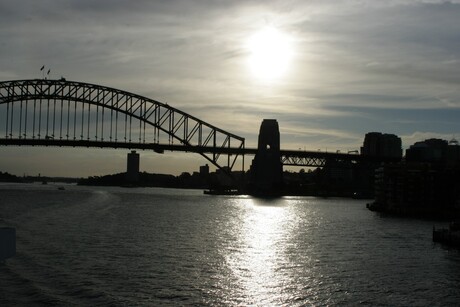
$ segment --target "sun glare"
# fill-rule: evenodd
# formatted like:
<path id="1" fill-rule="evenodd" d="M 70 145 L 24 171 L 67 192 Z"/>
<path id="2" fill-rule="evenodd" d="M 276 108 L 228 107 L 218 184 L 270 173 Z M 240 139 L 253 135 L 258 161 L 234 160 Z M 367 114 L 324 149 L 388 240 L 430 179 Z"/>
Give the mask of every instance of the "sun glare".
<path id="1" fill-rule="evenodd" d="M 275 28 L 271 27 L 267 27 L 253 35 L 249 40 L 248 47 L 250 53 L 249 60 L 249 67 L 256 78 L 264 80 L 273 80 L 281 77 L 286 73 L 292 54 L 291 48 L 288 36 L 287 36 Z"/>

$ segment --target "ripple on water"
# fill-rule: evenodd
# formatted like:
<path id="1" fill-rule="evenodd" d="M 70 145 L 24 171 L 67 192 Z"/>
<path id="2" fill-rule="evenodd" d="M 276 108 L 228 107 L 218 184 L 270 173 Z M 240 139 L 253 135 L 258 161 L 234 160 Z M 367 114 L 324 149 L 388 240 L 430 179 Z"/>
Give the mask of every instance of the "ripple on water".
<path id="1" fill-rule="evenodd" d="M 17 186 L 0 189 L 1 206 L 0 217 L 17 228 L 19 254 L 0 269 L 0 304 L 5 305 L 53 304 L 62 305 L 258 305 L 285 305 L 294 306 L 317 305 L 453 305 L 460 300 L 460 258 L 458 252 L 443 249 L 430 241 L 432 222 L 381 217 L 366 210 L 363 201 L 298 197 L 267 200 L 248 197 L 209 197 L 193 191 L 146 189 L 96 188 L 70 187 L 63 192 L 46 188 Z"/>

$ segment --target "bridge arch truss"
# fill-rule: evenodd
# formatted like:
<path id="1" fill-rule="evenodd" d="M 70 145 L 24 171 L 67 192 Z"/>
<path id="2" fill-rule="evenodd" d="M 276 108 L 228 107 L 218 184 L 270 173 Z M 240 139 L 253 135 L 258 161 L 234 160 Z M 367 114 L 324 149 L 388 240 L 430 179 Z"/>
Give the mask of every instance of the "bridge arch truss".
<path id="1" fill-rule="evenodd" d="M 242 159 L 242 166 L 244 170 L 244 138 L 225 131 L 164 103 L 124 91 L 99 85 L 72 81 L 58 80 L 35 79 L 0 82 L 0 145 L 72 146 L 125 148 L 138 149 L 151 149 L 157 152 L 168 150 L 194 152 L 199 154 L 218 168 L 228 170 L 233 168 L 238 158 Z"/>

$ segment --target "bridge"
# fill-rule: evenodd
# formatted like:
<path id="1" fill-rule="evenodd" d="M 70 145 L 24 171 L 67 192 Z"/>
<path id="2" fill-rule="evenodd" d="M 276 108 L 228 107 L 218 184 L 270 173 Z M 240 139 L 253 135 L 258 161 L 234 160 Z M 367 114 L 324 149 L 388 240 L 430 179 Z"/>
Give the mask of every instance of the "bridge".
<path id="1" fill-rule="evenodd" d="M 37 79 L 29 80 L 0 81 L 0 145 L 11 146 L 65 146 L 151 150 L 158 153 L 166 151 L 179 151 L 197 153 L 219 169 L 232 170 L 237 160 L 241 158 L 243 171 L 245 155 L 256 155 L 258 148 L 246 148 L 244 138 L 228 132 L 171 106 L 161 102 L 121 90 L 99 85 L 65 80 L 58 80 Z M 281 161 L 282 165 L 322 167 L 329 161 L 340 161 L 359 162 L 369 158 L 354 154 L 333 153 L 295 150 L 280 150 Z"/>

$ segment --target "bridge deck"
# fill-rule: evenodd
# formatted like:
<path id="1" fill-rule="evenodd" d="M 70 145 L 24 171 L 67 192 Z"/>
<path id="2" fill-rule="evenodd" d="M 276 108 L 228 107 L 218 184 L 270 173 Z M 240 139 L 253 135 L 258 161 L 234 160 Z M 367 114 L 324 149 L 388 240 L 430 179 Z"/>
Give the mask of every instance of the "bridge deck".
<path id="1" fill-rule="evenodd" d="M 0 146 L 39 146 L 72 147 L 115 148 L 126 149 L 149 150 L 159 153 L 163 153 L 166 151 L 190 152 L 204 154 L 248 155 L 253 156 L 258 152 L 257 148 L 225 147 L 203 146 L 195 146 L 180 144 L 136 143 L 138 142 L 121 142 L 85 140 L 50 139 L 0 139 Z M 283 165 L 300 166 L 323 167 L 327 160 L 332 161 L 366 162 L 381 161 L 381 159 L 373 159 L 356 154 L 334 153 L 299 150 L 280 150 L 280 157 Z"/>
<path id="2" fill-rule="evenodd" d="M 0 135 L 4 136 L 0 141 L 0 145 L 35 146 L 118 148 L 149 150 L 159 153 L 166 151 L 176 151 L 197 153 L 219 168 L 232 169 L 237 159 L 242 158 L 242 165 L 244 170 L 244 155 L 256 155 L 257 148 L 245 148 L 245 139 L 225 131 L 164 103 L 131 93 L 103 86 L 73 81 L 33 79 L 35 80 L 17 80 L 0 82 Z M 365 157 L 355 154 L 334 153 L 294 150 L 280 150 L 280 158 L 283 165 L 322 167 L 328 162 L 380 162 L 385 159 Z"/>

